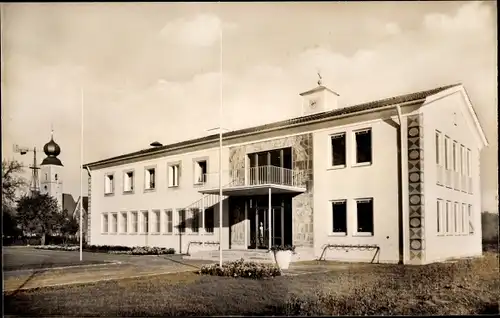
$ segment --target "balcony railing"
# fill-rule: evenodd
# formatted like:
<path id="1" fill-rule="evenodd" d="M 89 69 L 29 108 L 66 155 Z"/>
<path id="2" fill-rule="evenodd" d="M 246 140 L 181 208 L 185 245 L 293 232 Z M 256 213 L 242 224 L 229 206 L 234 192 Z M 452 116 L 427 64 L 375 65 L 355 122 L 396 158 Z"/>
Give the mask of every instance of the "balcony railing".
<path id="1" fill-rule="evenodd" d="M 306 188 L 306 183 L 305 174 L 301 171 L 294 171 L 289 169 L 273 166 L 261 166 L 257 167 L 245 168 L 222 171 L 222 183 L 224 188 L 228 187 L 249 186 L 254 186 L 270 184 Z M 204 188 L 212 188 L 219 187 L 219 173 L 208 173 L 203 176 L 202 184 Z"/>

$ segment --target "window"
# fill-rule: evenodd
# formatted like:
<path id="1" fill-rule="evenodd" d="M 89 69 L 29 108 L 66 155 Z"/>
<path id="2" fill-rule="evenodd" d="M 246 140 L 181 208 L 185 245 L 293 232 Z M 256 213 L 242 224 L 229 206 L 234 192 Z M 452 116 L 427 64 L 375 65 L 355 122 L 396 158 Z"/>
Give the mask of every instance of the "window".
<path id="1" fill-rule="evenodd" d="M 118 229 L 118 214 L 116 213 L 111 213 L 111 233 L 117 233 Z"/>
<path id="2" fill-rule="evenodd" d="M 453 161 L 452 160 L 453 166 L 453 171 L 458 172 L 457 149 L 457 142 L 455 141 L 453 141 L 452 151 L 452 155 Z"/>
<path id="3" fill-rule="evenodd" d="M 48 179 L 48 175 L 49 174 L 45 173 L 45 178 L 46 182 Z"/>
<path id="4" fill-rule="evenodd" d="M 469 229 L 469 234 L 474 234 L 474 223 L 473 214 L 472 205 L 468 205 L 468 211 Z"/>
<path id="5" fill-rule="evenodd" d="M 106 213 L 105 212 L 102 216 L 102 233 L 108 233 L 109 226 L 108 219 L 108 214 Z"/>
<path id="6" fill-rule="evenodd" d="M 128 171 L 124 173 L 124 192 L 132 192 L 134 189 L 134 172 L 132 171 Z"/>
<path id="7" fill-rule="evenodd" d="M 467 149 L 467 154 L 466 161 L 467 159 L 466 168 L 466 175 L 470 178 L 472 176 L 472 172 L 471 155 L 471 150 L 469 149 Z"/>
<path id="8" fill-rule="evenodd" d="M 213 233 L 214 231 L 214 208 L 212 207 L 205 210 L 205 233 Z"/>
<path id="9" fill-rule="evenodd" d="M 153 224 L 152 233 L 160 233 L 160 211 L 156 210 L 154 211 L 153 212 Z"/>
<path id="10" fill-rule="evenodd" d="M 58 174 L 55 174 L 55 181 L 58 181 Z"/>
<path id="11" fill-rule="evenodd" d="M 131 212 L 131 226 L 132 233 L 137 233 L 138 231 L 138 213 L 136 212 Z"/>
<path id="12" fill-rule="evenodd" d="M 128 231 L 128 221 L 127 212 L 122 212 L 121 215 L 121 219 L 120 232 L 123 233 L 127 233 Z"/>
<path id="13" fill-rule="evenodd" d="M 436 212 L 437 220 L 437 233 L 442 235 L 443 231 L 444 233 L 442 224 L 443 220 L 443 201 L 440 199 L 438 199 L 437 202 L 437 214 Z"/>
<path id="14" fill-rule="evenodd" d="M 373 199 L 362 199 L 356 200 L 357 210 L 357 233 L 369 233 L 373 235 L 374 231 L 373 216 Z"/>
<path id="15" fill-rule="evenodd" d="M 175 165 L 170 165 L 168 168 L 168 173 L 169 181 L 168 186 L 171 187 L 178 187 L 179 185 L 179 171 L 180 165 L 178 164 L 173 164 Z"/>
<path id="16" fill-rule="evenodd" d="M 461 186 L 460 181 L 461 183 L 461 176 L 460 178 L 462 164 L 461 161 L 461 149 L 459 144 L 458 143 L 454 143 L 454 159 L 455 157 L 456 161 L 454 164 L 454 172 L 455 170 L 454 177 L 454 186 L 455 190 L 460 190 Z"/>
<path id="17" fill-rule="evenodd" d="M 345 133 L 335 135 L 331 136 L 332 158 L 332 166 L 345 166 L 346 164 L 346 137 Z"/>
<path id="18" fill-rule="evenodd" d="M 142 214 L 142 220 L 141 229 L 142 233 L 149 233 L 149 213 L 148 211 L 144 211 L 140 214 Z"/>
<path id="19" fill-rule="evenodd" d="M 338 233 L 347 234 L 347 214 L 346 203 L 345 199 L 340 201 L 333 201 L 332 204 L 332 232 L 334 233 Z"/>
<path id="20" fill-rule="evenodd" d="M 466 230 L 467 218 L 466 204 L 462 204 L 461 207 L 461 216 L 460 229 L 460 233 L 462 234 L 466 234 Z"/>
<path id="21" fill-rule="evenodd" d="M 179 232 L 181 233 L 185 233 L 186 225 L 186 211 L 182 209 L 180 209 L 179 211 L 178 209 L 179 221 L 179 226 L 178 224 Z"/>
<path id="22" fill-rule="evenodd" d="M 455 201 L 454 206 L 453 224 L 453 231 L 455 234 L 459 233 L 459 220 L 460 222 L 459 213 L 459 203 Z"/>
<path id="23" fill-rule="evenodd" d="M 109 174 L 105 176 L 105 194 L 112 194 L 114 191 L 114 176 L 113 174 Z"/>
<path id="24" fill-rule="evenodd" d="M 372 163 L 372 138 L 371 129 L 360 131 L 355 132 L 356 150 L 355 154 L 357 159 L 355 160 L 356 164 L 367 163 Z"/>
<path id="25" fill-rule="evenodd" d="M 466 149 L 463 144 L 462 146 L 461 144 L 461 173 L 460 173 L 462 177 L 461 178 L 461 185 L 460 189 L 464 192 L 468 191 L 467 190 L 467 181 L 466 172 L 467 168 L 466 167 L 467 163 L 466 154 Z"/>
<path id="26" fill-rule="evenodd" d="M 164 232 L 167 233 L 172 233 L 173 231 L 173 214 L 172 210 L 165 210 L 164 227 Z"/>
<path id="27" fill-rule="evenodd" d="M 445 218 L 445 233 L 450 233 L 451 227 L 451 201 L 446 201 L 446 205 Z"/>
<path id="28" fill-rule="evenodd" d="M 191 232 L 194 233 L 198 233 L 199 231 L 199 218 L 201 214 L 199 213 L 199 209 L 191 209 Z"/>
<path id="29" fill-rule="evenodd" d="M 442 159 L 442 146 L 441 144 L 442 140 L 442 136 L 440 132 L 438 131 L 436 131 L 435 138 L 435 144 L 436 160 L 436 164 L 440 166 L 444 165 L 443 164 Z"/>
<path id="30" fill-rule="evenodd" d="M 461 153 L 460 152 L 461 158 L 461 175 L 464 176 L 466 175 L 466 153 L 465 148 L 462 144 L 460 147 Z"/>
<path id="31" fill-rule="evenodd" d="M 146 168 L 145 175 L 145 189 L 147 190 L 151 190 L 155 189 L 155 168 Z"/>
<path id="32" fill-rule="evenodd" d="M 451 152 L 450 147 L 450 138 L 447 136 L 445 136 L 444 145 L 445 143 L 445 169 L 447 170 L 451 170 L 450 153 Z"/>
<path id="33" fill-rule="evenodd" d="M 194 183 L 197 184 L 201 184 L 206 182 L 207 166 L 207 161 L 205 160 L 201 160 L 199 161 L 195 161 L 194 166 Z"/>

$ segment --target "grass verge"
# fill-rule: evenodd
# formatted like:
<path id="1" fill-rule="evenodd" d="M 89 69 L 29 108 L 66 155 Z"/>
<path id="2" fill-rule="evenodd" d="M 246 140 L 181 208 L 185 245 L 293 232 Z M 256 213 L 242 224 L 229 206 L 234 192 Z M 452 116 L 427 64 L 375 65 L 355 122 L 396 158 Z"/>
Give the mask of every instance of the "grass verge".
<path id="1" fill-rule="evenodd" d="M 434 264 L 422 266 L 380 265 L 361 266 L 354 263 L 336 271 L 296 276 L 282 276 L 265 280 L 252 280 L 237 278 L 198 275 L 193 272 L 182 273 L 135 279 L 128 279 L 83 285 L 47 288 L 17 293 L 13 296 L 5 295 L 4 308 L 6 315 L 114 316 L 245 315 L 440 315 L 498 313 L 498 291 L 500 287 L 498 272 L 498 254 L 488 253 L 483 258 L 443 264 Z"/>

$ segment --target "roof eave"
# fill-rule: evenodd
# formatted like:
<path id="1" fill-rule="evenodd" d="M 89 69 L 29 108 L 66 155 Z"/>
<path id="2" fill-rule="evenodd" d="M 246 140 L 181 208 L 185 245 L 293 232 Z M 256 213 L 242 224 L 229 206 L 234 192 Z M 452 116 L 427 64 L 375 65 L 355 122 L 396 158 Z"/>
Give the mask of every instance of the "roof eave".
<path id="1" fill-rule="evenodd" d="M 380 107 L 367 109 L 357 112 L 344 114 L 330 117 L 322 118 L 311 121 L 292 124 L 286 126 L 276 127 L 247 133 L 237 134 L 232 136 L 222 137 L 226 140 L 238 138 L 269 132 L 303 126 L 319 123 L 331 120 L 335 120 L 348 117 L 357 116 L 369 113 L 379 112 L 399 106 L 406 106 L 413 105 L 424 102 L 427 98 L 423 98 L 400 103 L 395 103 Z M 171 151 L 180 150 L 186 148 L 205 145 L 218 140 L 214 138 L 212 139 L 196 143 L 188 144 L 178 147 L 173 147 L 129 156 L 117 157 L 103 160 L 83 165 L 83 168 L 92 170 L 92 168 L 125 160 L 128 160 L 157 155 L 164 153 L 166 154 Z"/>

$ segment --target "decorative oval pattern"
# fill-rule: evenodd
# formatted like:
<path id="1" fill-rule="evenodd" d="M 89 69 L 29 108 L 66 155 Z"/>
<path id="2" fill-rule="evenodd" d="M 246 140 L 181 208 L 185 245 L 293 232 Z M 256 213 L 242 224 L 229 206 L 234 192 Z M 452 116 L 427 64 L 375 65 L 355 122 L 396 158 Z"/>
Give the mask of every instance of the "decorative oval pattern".
<path id="1" fill-rule="evenodd" d="M 421 248 L 421 242 L 418 240 L 412 240 L 410 244 L 411 248 L 414 250 L 420 250 Z"/>
<path id="2" fill-rule="evenodd" d="M 411 173 L 409 179 L 410 177 L 410 181 L 413 182 L 419 182 L 420 180 L 420 174 L 418 173 Z"/>
<path id="3" fill-rule="evenodd" d="M 411 137 L 415 137 L 419 135 L 419 129 L 417 127 L 413 127 L 409 130 L 409 134 Z"/>
<path id="4" fill-rule="evenodd" d="M 410 203 L 414 204 L 415 205 L 419 204 L 421 200 L 419 195 L 412 195 L 410 198 Z"/>
<path id="5" fill-rule="evenodd" d="M 410 221 L 410 225 L 413 227 L 419 227 L 421 224 L 421 222 L 419 218 L 412 218 Z"/>
<path id="6" fill-rule="evenodd" d="M 409 155 L 409 158 L 413 160 L 415 160 L 419 158 L 420 156 L 419 151 L 417 150 L 412 150 Z"/>

